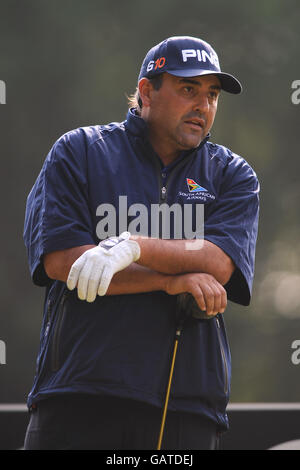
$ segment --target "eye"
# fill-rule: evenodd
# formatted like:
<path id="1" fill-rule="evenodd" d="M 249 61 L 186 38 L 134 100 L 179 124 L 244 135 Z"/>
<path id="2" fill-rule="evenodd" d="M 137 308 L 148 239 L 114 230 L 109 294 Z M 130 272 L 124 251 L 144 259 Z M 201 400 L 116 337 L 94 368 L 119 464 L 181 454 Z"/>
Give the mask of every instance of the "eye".
<path id="1" fill-rule="evenodd" d="M 183 93 L 188 96 L 190 96 L 194 95 L 194 87 L 189 85 L 187 85 L 183 87 Z"/>

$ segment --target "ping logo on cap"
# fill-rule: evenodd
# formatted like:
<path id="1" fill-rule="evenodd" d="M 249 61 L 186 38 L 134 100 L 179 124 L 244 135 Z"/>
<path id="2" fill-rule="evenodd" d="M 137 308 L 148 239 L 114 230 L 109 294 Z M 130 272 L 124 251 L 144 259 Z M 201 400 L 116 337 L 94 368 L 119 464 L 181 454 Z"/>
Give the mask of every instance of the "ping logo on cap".
<path id="1" fill-rule="evenodd" d="M 219 63 L 218 58 L 216 54 L 212 52 L 210 54 L 204 49 L 185 49 L 180 52 L 182 52 L 182 56 L 183 62 L 187 62 L 188 58 L 197 58 L 199 62 L 206 62 L 207 58 L 209 60 L 211 64 L 218 68 L 219 68 Z"/>

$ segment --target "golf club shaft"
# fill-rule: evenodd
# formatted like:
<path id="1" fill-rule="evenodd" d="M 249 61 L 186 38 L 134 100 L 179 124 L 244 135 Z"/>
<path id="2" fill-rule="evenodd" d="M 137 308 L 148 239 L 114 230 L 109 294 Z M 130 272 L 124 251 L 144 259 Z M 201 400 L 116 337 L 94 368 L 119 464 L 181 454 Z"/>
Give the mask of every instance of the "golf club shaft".
<path id="1" fill-rule="evenodd" d="M 179 328 L 176 332 L 174 347 L 173 352 L 171 365 L 168 383 L 165 401 L 164 406 L 163 413 L 160 430 L 158 442 L 157 446 L 157 450 L 160 450 L 164 432 L 166 416 L 168 406 L 169 398 L 171 387 L 174 368 L 175 361 L 179 338 L 181 333 L 181 328 Z"/>

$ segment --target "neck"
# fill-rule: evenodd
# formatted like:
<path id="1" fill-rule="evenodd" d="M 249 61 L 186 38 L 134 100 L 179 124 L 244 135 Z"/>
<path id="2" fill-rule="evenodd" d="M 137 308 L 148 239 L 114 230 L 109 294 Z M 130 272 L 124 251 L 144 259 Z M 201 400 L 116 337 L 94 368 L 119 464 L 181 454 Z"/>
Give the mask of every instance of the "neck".
<path id="1" fill-rule="evenodd" d="M 178 149 L 174 149 L 169 145 L 157 136 L 152 134 L 150 130 L 149 133 L 149 140 L 153 149 L 157 155 L 158 155 L 162 162 L 165 167 L 177 159 L 180 155 L 182 151 L 182 150 Z"/>
<path id="2" fill-rule="evenodd" d="M 151 120 L 149 116 L 149 109 L 143 107 L 140 113 L 140 117 L 147 123 L 148 131 L 148 138 L 151 145 L 156 154 L 158 155 L 164 166 L 167 166 L 179 157 L 183 149 L 178 148 L 178 144 L 175 147 L 174 142 L 169 141 L 164 134 Z"/>

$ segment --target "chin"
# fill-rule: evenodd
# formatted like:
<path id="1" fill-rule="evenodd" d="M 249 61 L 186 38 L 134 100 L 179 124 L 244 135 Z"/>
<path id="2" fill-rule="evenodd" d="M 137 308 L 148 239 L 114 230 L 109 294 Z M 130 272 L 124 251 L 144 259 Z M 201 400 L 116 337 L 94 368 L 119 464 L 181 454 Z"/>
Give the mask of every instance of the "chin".
<path id="1" fill-rule="evenodd" d="M 185 150 L 196 148 L 199 146 L 203 139 L 203 137 L 199 138 L 195 138 L 183 139 L 181 143 Z"/>

